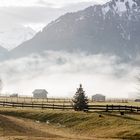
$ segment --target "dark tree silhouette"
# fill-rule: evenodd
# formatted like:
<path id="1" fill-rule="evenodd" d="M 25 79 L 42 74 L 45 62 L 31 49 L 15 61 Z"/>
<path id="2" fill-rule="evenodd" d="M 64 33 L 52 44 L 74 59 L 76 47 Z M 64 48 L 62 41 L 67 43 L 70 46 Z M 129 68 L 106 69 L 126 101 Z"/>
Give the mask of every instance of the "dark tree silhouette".
<path id="1" fill-rule="evenodd" d="M 77 111 L 87 111 L 88 109 L 88 100 L 86 96 L 85 95 L 85 90 L 84 92 L 81 84 L 80 85 L 80 86 L 77 90 L 77 91 L 74 96 L 73 100 L 74 104 L 74 110 Z"/>
<path id="2" fill-rule="evenodd" d="M 139 73 L 136 77 L 137 90 L 136 98 L 140 99 L 140 75 Z"/>
<path id="3" fill-rule="evenodd" d="M 0 93 L 3 87 L 3 83 L 1 79 L 0 80 Z"/>
<path id="4" fill-rule="evenodd" d="M 0 78 L 0 90 L 2 90 L 2 80 Z"/>

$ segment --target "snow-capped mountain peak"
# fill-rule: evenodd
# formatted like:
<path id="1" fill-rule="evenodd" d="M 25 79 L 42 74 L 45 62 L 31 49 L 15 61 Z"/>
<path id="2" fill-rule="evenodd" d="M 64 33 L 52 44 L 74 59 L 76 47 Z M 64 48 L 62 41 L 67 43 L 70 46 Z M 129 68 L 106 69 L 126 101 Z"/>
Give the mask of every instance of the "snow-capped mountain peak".
<path id="1" fill-rule="evenodd" d="M 30 54 L 47 51 L 47 50 L 70 51 L 68 52 L 83 51 L 95 54 L 108 54 L 120 56 L 123 60 L 127 61 L 130 59 L 135 57 L 140 54 L 140 38 L 139 40 L 140 32 L 140 0 L 112 0 L 112 1 L 102 5 L 97 5 L 91 6 L 83 10 L 76 12 L 63 15 L 48 25 L 32 39 L 22 44 L 16 48 L 11 51 L 12 57 L 16 58 L 26 56 Z"/>
<path id="2" fill-rule="evenodd" d="M 140 1 L 138 0 L 113 0 L 107 3 L 103 6 L 103 12 L 105 15 L 108 11 L 112 11 L 119 14 L 124 12 L 134 10 L 134 11 L 138 11 L 140 8 Z"/>

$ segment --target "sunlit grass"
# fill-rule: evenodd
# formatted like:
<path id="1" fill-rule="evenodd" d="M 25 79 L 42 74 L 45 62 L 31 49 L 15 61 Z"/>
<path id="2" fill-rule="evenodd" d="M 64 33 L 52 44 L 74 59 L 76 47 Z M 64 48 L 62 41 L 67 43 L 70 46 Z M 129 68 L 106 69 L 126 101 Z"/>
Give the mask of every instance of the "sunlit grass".
<path id="1" fill-rule="evenodd" d="M 93 137 L 112 138 L 122 138 L 135 139 L 140 138 L 140 116 L 136 114 L 126 114 L 123 116 L 120 115 L 120 113 L 109 113 L 103 112 L 97 113 L 99 112 L 89 113 L 70 111 L 64 111 L 48 110 L 44 110 L 20 109 L 11 109 L 1 108 L 0 111 L 1 114 L 9 115 L 19 117 L 26 118 L 39 121 L 44 123 L 49 122 L 49 124 L 55 126 L 59 126 L 61 130 L 62 129 L 66 129 L 74 133 L 88 136 Z M 101 115 L 101 117 L 98 116 Z"/>

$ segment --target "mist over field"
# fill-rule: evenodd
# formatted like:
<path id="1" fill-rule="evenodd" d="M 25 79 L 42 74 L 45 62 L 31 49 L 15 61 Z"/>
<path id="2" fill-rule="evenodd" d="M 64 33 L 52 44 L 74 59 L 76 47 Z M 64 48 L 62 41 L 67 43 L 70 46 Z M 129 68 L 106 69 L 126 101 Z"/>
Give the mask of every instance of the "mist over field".
<path id="1" fill-rule="evenodd" d="M 140 140 L 140 0 L 0 0 L 0 140 L 49 140 L 77 140 L 87 140 L 91 139 L 106 140 L 118 140 L 123 139 L 136 140 Z"/>
<path id="2" fill-rule="evenodd" d="M 3 93 L 11 94 L 12 93 L 18 93 L 21 95 L 25 95 L 32 96 L 32 92 L 34 89 L 45 88 L 49 93 L 49 97 L 72 97 L 76 91 L 76 87 L 77 88 L 81 82 L 82 83 L 85 91 L 86 91 L 86 95 L 90 97 L 91 95 L 99 93 L 106 95 L 108 97 L 118 98 L 122 98 L 133 97 L 136 92 L 136 80 L 135 76 L 137 75 L 139 71 L 138 67 L 134 65 L 130 62 L 131 63 L 126 63 L 122 62 L 120 58 L 115 56 L 103 55 L 102 54 L 98 55 L 91 55 L 81 52 L 77 53 L 59 52 L 52 51 L 48 51 L 44 53 L 31 55 L 27 57 L 5 61 L 0 63 L 0 75 L 3 81 Z"/>
<path id="3" fill-rule="evenodd" d="M 7 94 L 17 93 L 20 95 L 25 95 L 32 96 L 32 91 L 35 89 L 46 89 L 49 93 L 49 97 L 72 97 L 80 83 L 82 84 L 87 96 L 91 97 L 91 95 L 99 93 L 108 96 L 106 97 L 121 98 L 135 98 L 138 92 L 137 88 L 138 88 L 136 77 L 139 73 L 140 57 L 136 57 L 140 55 L 140 41 L 139 37 L 140 33 L 140 4 L 138 0 L 118 0 L 114 1 L 104 0 L 70 0 L 66 1 L 62 0 L 58 2 L 55 0 L 45 0 L 37 1 L 31 0 L 27 2 L 14 0 L 12 2 L 8 0 L 4 1 L 0 1 L 1 20 L 0 27 L 0 77 L 3 82 L 3 88 L 2 93 Z"/>

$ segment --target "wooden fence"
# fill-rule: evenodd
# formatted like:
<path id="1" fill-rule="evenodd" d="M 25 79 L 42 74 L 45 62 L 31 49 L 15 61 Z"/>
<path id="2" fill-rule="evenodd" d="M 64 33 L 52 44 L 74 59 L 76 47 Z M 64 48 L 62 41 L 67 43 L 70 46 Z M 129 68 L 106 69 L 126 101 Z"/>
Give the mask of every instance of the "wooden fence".
<path id="1" fill-rule="evenodd" d="M 2 95 L 4 96 L 1 95 L 0 97 L 0 101 L 11 102 L 18 102 L 22 103 L 20 102 L 28 103 L 32 103 L 30 102 L 36 103 L 40 103 L 44 102 L 42 103 L 58 104 L 71 104 L 72 102 L 72 98 L 50 98 L 40 99 L 31 97 L 21 96 L 15 97 L 11 97 L 7 95 L 8 96 L 4 95 L 6 96 Z M 106 101 L 102 102 L 99 103 L 101 103 L 112 104 L 110 103 L 114 104 L 118 103 L 119 104 L 126 104 L 130 102 L 132 103 L 133 102 L 134 104 L 134 99 L 107 99 Z M 92 101 L 90 98 L 89 100 L 89 104 L 93 104 L 98 103 L 98 102 Z M 137 105 L 135 102 L 136 106 L 137 106 Z"/>
<path id="2" fill-rule="evenodd" d="M 11 102 L 18 102 L 31 103 L 29 102 L 38 103 L 43 103 L 41 102 L 48 103 L 53 103 L 51 104 L 56 103 L 63 103 L 61 104 L 65 103 L 69 103 L 68 104 L 72 102 L 72 99 L 70 98 L 46 98 L 42 99 L 30 97 L 21 97 L 23 96 L 19 97 L 21 96 L 17 97 L 4 96 L 0 96 L 0 101 Z"/>
<path id="3" fill-rule="evenodd" d="M 10 102 L 0 101 L 0 106 L 3 107 L 12 107 L 19 108 L 17 107 L 24 108 L 32 108 L 36 109 L 34 108 L 43 109 L 51 109 L 55 110 L 53 109 L 64 110 L 73 110 L 73 105 L 71 104 L 72 105 L 68 105 L 62 104 L 64 105 L 56 104 L 50 104 L 40 103 L 42 104 L 38 103 L 28 103 Z M 135 112 L 139 113 L 140 111 L 140 107 L 134 106 L 128 106 L 124 105 L 126 106 L 118 105 L 89 105 L 88 108 L 89 111 L 106 111 L 106 112 L 110 111 L 114 111 L 125 112 L 123 111 L 127 112 L 125 111 L 130 112 Z"/>

